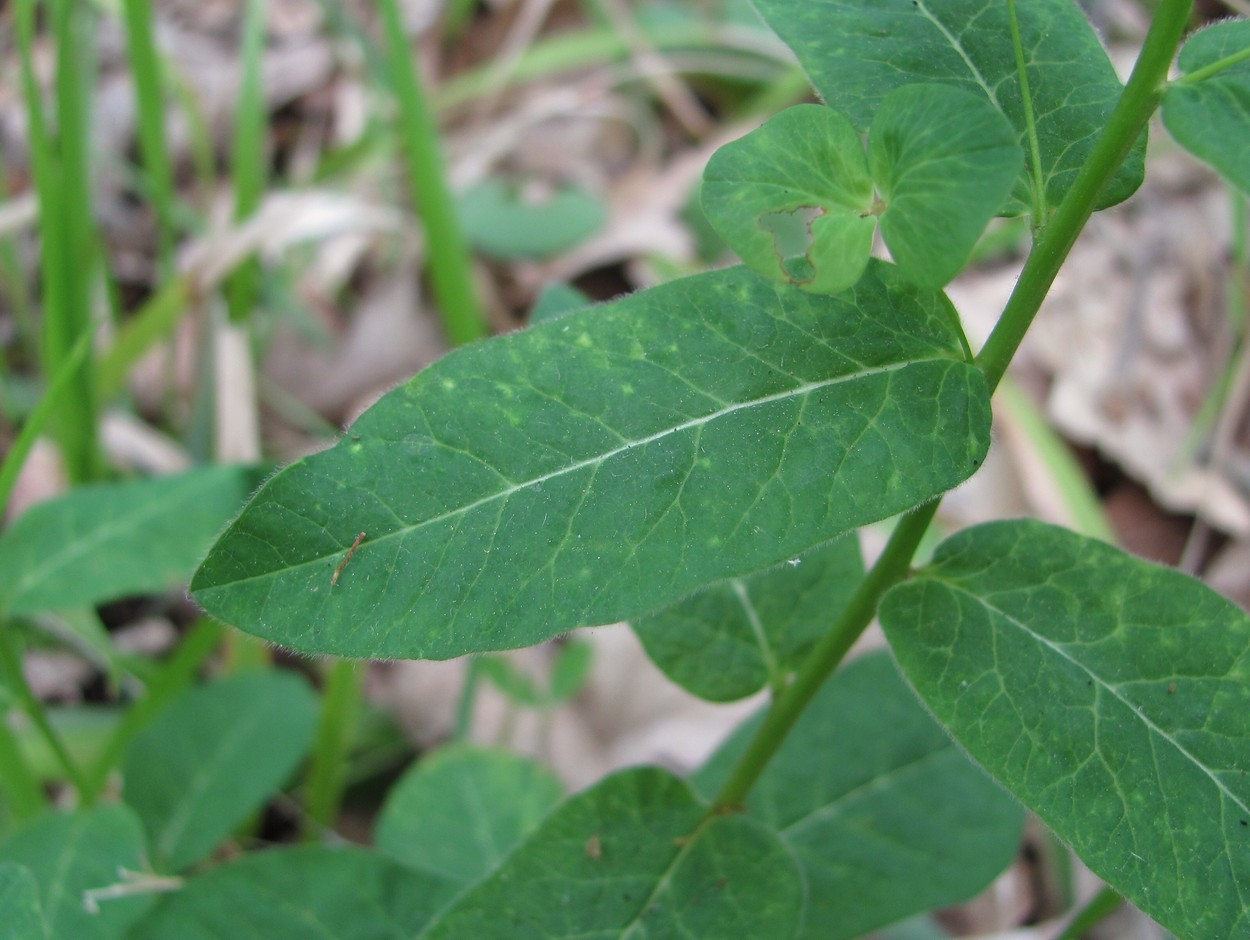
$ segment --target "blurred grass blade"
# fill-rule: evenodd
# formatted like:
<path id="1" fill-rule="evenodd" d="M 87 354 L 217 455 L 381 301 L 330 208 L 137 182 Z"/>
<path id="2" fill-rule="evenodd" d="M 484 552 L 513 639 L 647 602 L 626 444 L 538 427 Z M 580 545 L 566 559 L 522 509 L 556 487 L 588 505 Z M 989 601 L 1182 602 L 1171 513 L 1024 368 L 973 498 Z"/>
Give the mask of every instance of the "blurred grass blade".
<path id="1" fill-rule="evenodd" d="M 472 281 L 471 259 L 467 243 L 459 225 L 444 166 L 438 127 L 416 69 L 415 53 L 409 46 L 397 0 L 380 0 L 392 90 L 399 106 L 400 131 L 406 153 L 412 197 L 419 210 L 426 237 L 430 280 L 448 336 L 454 344 L 464 344 L 485 336 L 487 331 Z"/>
<path id="2" fill-rule="evenodd" d="M 171 270 L 174 238 L 174 200 L 173 173 L 166 144 L 164 78 L 153 34 L 153 13 L 151 0 L 123 0 L 123 10 L 137 106 L 139 141 L 148 194 L 152 201 L 158 227 L 158 259 L 164 275 Z"/>
<path id="3" fill-rule="evenodd" d="M 35 0 L 20 0 L 15 11 L 23 88 L 30 131 L 32 168 L 39 201 L 43 298 L 42 360 L 47 374 L 57 374 L 89 326 L 89 284 L 97 249 L 94 241 L 88 173 L 87 117 L 85 81 L 90 70 L 84 67 L 88 45 L 83 34 L 83 18 L 90 15 L 90 8 L 64 0 L 52 5 L 57 52 L 55 133 L 48 127 L 33 62 L 35 35 Z M 69 392 L 51 425 L 73 481 L 87 481 L 98 474 L 101 463 L 97 447 L 95 398 L 90 358 L 83 358 L 69 376 Z"/>
<path id="4" fill-rule="evenodd" d="M 23 426 L 17 438 L 13 443 L 0 466 L 0 515 L 7 508 L 8 500 L 26 458 L 35 441 L 48 424 L 70 388 L 76 389 L 81 367 L 91 346 L 94 330 L 82 334 L 56 371 L 44 395 Z"/>
<path id="5" fill-rule="evenodd" d="M 242 79 L 235 117 L 234 142 L 231 168 L 235 186 L 235 220 L 240 221 L 252 215 L 260 205 L 267 178 L 266 125 L 266 108 L 261 70 L 265 39 L 265 5 L 263 0 L 248 0 L 244 11 L 242 45 Z M 230 277 L 225 286 L 230 322 L 238 324 L 249 318 L 259 296 L 261 272 L 259 260 L 251 257 Z"/>

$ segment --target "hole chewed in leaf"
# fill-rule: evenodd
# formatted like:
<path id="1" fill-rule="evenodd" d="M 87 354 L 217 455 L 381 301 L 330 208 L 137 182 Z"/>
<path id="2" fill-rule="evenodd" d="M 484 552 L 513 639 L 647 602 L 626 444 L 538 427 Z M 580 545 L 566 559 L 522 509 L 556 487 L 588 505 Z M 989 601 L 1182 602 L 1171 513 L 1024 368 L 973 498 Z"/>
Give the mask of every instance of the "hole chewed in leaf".
<path id="1" fill-rule="evenodd" d="M 792 210 L 769 212 L 761 215 L 758 220 L 760 227 L 772 237 L 774 248 L 782 270 L 791 283 L 798 285 L 811 281 L 815 276 L 816 270 L 809 256 L 813 241 L 812 227 L 815 220 L 825 214 L 824 207 L 805 205 Z"/>

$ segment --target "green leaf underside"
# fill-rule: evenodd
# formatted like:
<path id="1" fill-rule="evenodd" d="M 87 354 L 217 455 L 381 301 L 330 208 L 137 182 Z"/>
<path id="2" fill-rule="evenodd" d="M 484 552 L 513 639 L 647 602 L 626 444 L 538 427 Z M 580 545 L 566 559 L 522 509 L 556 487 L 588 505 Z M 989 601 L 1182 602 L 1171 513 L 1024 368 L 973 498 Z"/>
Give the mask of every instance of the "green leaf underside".
<path id="1" fill-rule="evenodd" d="M 0 863 L 0 924 L 4 925 L 2 935 L 8 940 L 48 940 L 40 906 L 36 882 L 30 871 L 24 867 L 13 863 Z"/>
<path id="2" fill-rule="evenodd" d="M 305 681 L 290 672 L 269 671 L 248 673 L 189 690 L 168 705 L 133 741 L 123 760 L 126 802 L 137 811 L 149 834 L 154 865 L 175 872 L 203 859 L 285 782 L 311 746 L 317 715 L 317 699 Z"/>
<path id="3" fill-rule="evenodd" d="M 439 876 L 462 888 L 487 875 L 532 830 L 561 798 L 563 789 L 555 776 L 534 761 L 500 751 L 454 746 L 440 750 L 416 764 L 390 791 L 378 822 L 375 840 L 379 851 L 406 865 Z"/>
<path id="4" fill-rule="evenodd" d="M 1250 60 L 1243 61 L 1195 84 L 1171 84 L 1164 94 L 1162 111 L 1163 121 L 1170 134 L 1188 151 L 1213 167 L 1245 194 L 1250 196 Z M 1194 34 L 1182 48 L 1178 63 L 1182 73 L 1189 74 L 1250 47 L 1250 21 L 1241 20 L 1215 24 Z"/>
<path id="5" fill-rule="evenodd" d="M 500 179 L 489 179 L 474 187 L 458 198 L 459 213 L 466 235 L 475 248 L 500 259 L 544 258 L 568 249 L 592 235 L 603 226 L 607 215 L 603 202 L 592 194 L 576 187 L 566 186 L 531 201 L 516 185 Z"/>
<path id="6" fill-rule="evenodd" d="M 0 862 L 13 861 L 32 872 L 38 887 L 49 938 L 81 940 L 121 940 L 134 920 L 147 908 L 152 898 L 145 896 L 101 900 L 98 913 L 90 913 L 84 905 L 84 891 L 118 884 L 120 868 L 136 873 L 144 870 L 143 834 L 139 822 L 125 806 L 113 805 L 66 814 L 44 814 L 0 843 Z"/>
<path id="7" fill-rule="evenodd" d="M 916 700 L 885 652 L 861 657 L 838 672 L 819 692 L 747 799 L 748 815 L 774 828 L 799 861 L 807 882 L 807 918 L 799 937 L 826 940 L 856 937 L 924 910 L 954 904 L 974 895 L 1009 865 L 1017 850 L 1024 815 L 1018 804 L 962 754 Z M 698 790 L 709 795 L 716 791 L 748 743 L 756 720 L 737 732 L 695 777 Z"/>
<path id="8" fill-rule="evenodd" d="M 711 701 L 731 701 L 752 695 L 768 684 L 793 672 L 814 643 L 829 629 L 863 576 L 863 563 L 856 537 L 851 534 L 775 568 L 720 583 L 658 612 L 637 619 L 631 624 L 653 662 L 677 683 L 694 694 Z"/>
<path id="9" fill-rule="evenodd" d="M 330 940 L 411 940 L 447 900 L 453 889 L 432 876 L 414 871 L 362 849 L 307 846 L 254 853 L 189 879 L 181 890 L 164 896 L 132 932 L 133 940 Z"/>
<path id="10" fill-rule="evenodd" d="M 1250 935 L 1250 617 L 1211 590 L 1182 574 L 1141 561 L 1099 542 L 1039 522 L 985 524 L 950 538 L 916 579 L 893 590 L 884 600 L 880 618 L 907 675 L 933 711 L 968 751 L 1075 849 L 1092 869 L 1140 908 L 1180 936 L 1227 937 Z"/>
<path id="11" fill-rule="evenodd" d="M 0 537 L 0 608 L 13 616 L 90 605 L 130 595 L 163 591 L 186 579 L 211 541 L 259 481 L 255 471 L 236 465 L 201 469 L 173 476 L 79 488 L 60 498 L 32 507 Z"/>
<path id="12" fill-rule="evenodd" d="M 834 294 L 855 285 L 868 263 L 877 219 L 872 215 L 873 193 L 866 157 L 858 134 L 845 118 L 825 106 L 806 104 L 787 109 L 747 135 L 718 149 L 703 172 L 702 207 L 718 235 L 754 270 L 780 283 L 791 283 L 816 293 Z"/>
<path id="13" fill-rule="evenodd" d="M 271 479 L 216 544 L 191 582 L 196 599 L 214 615 L 250 632 L 304 651 L 367 657 L 441 657 L 530 645 L 569 629 L 632 618 L 717 581 L 774 565 L 867 522 L 897 513 L 956 485 L 976 469 L 988 445 L 988 408 L 982 375 L 963 360 L 957 317 L 943 294 L 913 288 L 890 266 L 875 262 L 852 292 L 823 298 L 769 283 L 741 268 L 695 276 L 455 352 L 394 391 L 361 418 L 340 445 L 294 464 Z M 368 536 L 345 565 L 348 548 L 361 531 Z"/>
<path id="14" fill-rule="evenodd" d="M 857 129 L 866 132 L 883 98 L 902 85 L 934 82 L 961 88 L 985 97 L 1008 117 L 1023 150 L 1027 147 L 1027 125 L 1021 98 L 1007 4 L 996 0 L 791 0 L 756 0 L 755 6 L 782 40 L 793 50 L 822 98 L 833 108 L 848 116 Z M 1083 165 L 1122 88 L 1094 30 L 1072 0 L 1031 0 L 1016 4 L 1040 145 L 1046 203 L 1057 206 Z M 1100 201 L 1099 208 L 1122 202 L 1138 188 L 1144 173 L 1145 135 Z M 1020 174 L 1015 191 L 1015 212 L 1029 211 L 1031 183 L 1027 171 Z"/>
<path id="15" fill-rule="evenodd" d="M 903 86 L 886 97 L 872 120 L 868 156 L 872 177 L 886 205 L 880 220 L 882 236 L 894 260 L 917 283 L 938 288 L 952 279 L 964 265 L 982 232 L 1006 201 L 1023 167 L 1023 154 L 1010 123 L 982 96 L 940 84 Z"/>
<path id="16" fill-rule="evenodd" d="M 794 937 L 803 907 L 803 889 L 789 852 L 765 827 L 741 815 L 712 818 L 694 840 L 689 838 L 709 810 L 683 782 L 662 770 L 646 768 L 618 773 L 565 803 L 489 878 L 460 898 L 422 937 L 430 940 L 562 938 L 589 940 L 659 938 Z"/>

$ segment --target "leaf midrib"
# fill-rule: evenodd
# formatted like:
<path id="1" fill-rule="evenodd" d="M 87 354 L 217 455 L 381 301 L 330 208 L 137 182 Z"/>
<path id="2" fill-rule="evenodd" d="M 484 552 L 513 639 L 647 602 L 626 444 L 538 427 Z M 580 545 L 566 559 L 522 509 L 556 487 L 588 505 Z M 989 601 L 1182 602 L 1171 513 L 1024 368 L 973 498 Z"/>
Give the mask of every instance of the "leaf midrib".
<path id="1" fill-rule="evenodd" d="M 1205 774 L 1220 792 L 1244 812 L 1250 812 L 1250 806 L 1228 788 L 1206 765 L 1150 718 L 1142 708 L 1121 695 L 1116 686 L 1106 680 L 1080 660 L 1005 610 L 992 603 L 986 598 L 953 581 L 931 574 L 928 579 L 944 585 L 974 601 L 991 614 L 998 616 L 1085 673 L 1091 680 L 1122 704 L 1130 714 L 1136 716 L 1146 728 L 1172 747 L 1182 756 Z"/>
<path id="2" fill-rule="evenodd" d="M 810 826 L 830 821 L 847 812 L 853 804 L 908 776 L 924 771 L 933 761 L 946 757 L 954 746 L 947 739 L 942 739 L 936 748 L 906 762 L 889 768 L 886 772 L 856 785 L 778 830 L 787 839 L 793 838 Z"/>
<path id="3" fill-rule="evenodd" d="M 996 95 L 957 37 L 930 11 L 925 0 L 916 0 L 916 9 L 935 26 L 954 50 L 964 62 L 971 76 L 981 88 L 991 103 L 1002 113 L 1003 109 L 998 100 Z"/>
<path id="4" fill-rule="evenodd" d="M 895 372 L 912 365 L 942 361 L 936 357 L 895 362 L 796 386 L 790 389 L 742 402 L 738 402 L 618 446 L 608 451 L 580 460 L 497 491 L 470 502 L 376 537 L 370 536 L 366 545 L 377 545 L 393 538 L 406 536 L 425 527 L 443 522 L 549 481 L 603 463 L 630 450 L 660 441 L 669 436 L 704 426 L 736 412 L 807 395 L 829 387 Z M 223 588 L 266 579 L 281 571 L 289 572 L 321 564 L 340 555 L 347 546 L 335 547 L 333 552 L 317 556 L 306 561 L 244 577 L 220 581 L 202 588 L 191 587 L 197 593 L 208 595 Z"/>

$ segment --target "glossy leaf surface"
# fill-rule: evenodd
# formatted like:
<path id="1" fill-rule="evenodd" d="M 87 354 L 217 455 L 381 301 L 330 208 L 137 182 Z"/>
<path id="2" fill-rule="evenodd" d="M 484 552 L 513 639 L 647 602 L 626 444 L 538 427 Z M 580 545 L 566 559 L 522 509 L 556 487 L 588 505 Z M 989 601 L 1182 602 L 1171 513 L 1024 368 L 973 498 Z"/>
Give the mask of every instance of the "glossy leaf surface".
<path id="1" fill-rule="evenodd" d="M 765 827 L 741 816 L 715 817 L 692 839 L 708 808 L 681 781 L 660 769 L 646 768 L 616 774 L 564 804 L 489 878 L 465 894 L 428 930 L 428 940 L 562 938 L 644 938 L 677 937 L 711 940 L 733 936 L 783 938 L 794 936 L 802 914 L 803 888 L 787 849 Z"/>
<path id="2" fill-rule="evenodd" d="M 532 830 L 562 797 L 562 787 L 552 773 L 534 761 L 501 751 L 451 746 L 438 751 L 413 766 L 390 790 L 374 836 L 379 851 L 411 867 L 431 873 L 459 886 L 466 886 L 484 878 Z"/>
<path id="3" fill-rule="evenodd" d="M 1166 129 L 1185 149 L 1213 167 L 1244 194 L 1250 196 L 1250 59 L 1243 59 L 1237 64 L 1192 84 L 1172 83 L 1164 93 L 1162 113 Z M 1194 34 L 1182 48 L 1178 65 L 1187 76 L 1250 47 L 1250 21 L 1240 20 L 1215 24 Z"/>
<path id="4" fill-rule="evenodd" d="M 1027 150 L 1027 124 L 1021 96 L 1007 4 L 998 0 L 756 0 L 755 5 L 776 33 L 792 48 L 825 103 L 848 116 L 859 131 L 866 132 L 883 99 L 894 89 L 910 84 L 936 82 L 979 94 L 1003 113 L 1015 130 L 1022 149 Z M 1045 202 L 1056 206 L 1085 162 L 1122 88 L 1095 31 L 1072 0 L 1030 0 L 1016 4 L 1040 147 Z M 1103 207 L 1123 201 L 1139 186 L 1144 172 L 1144 137 L 1101 199 Z M 1030 209 L 1031 170 L 1023 171 L 1015 187 L 1016 212 Z"/>
<path id="5" fill-rule="evenodd" d="M 34 875 L 49 938 L 81 940 L 122 940 L 130 926 L 148 906 L 152 898 L 140 895 L 99 901 L 98 912 L 92 913 L 85 904 L 85 892 L 119 884 L 119 869 L 135 872 L 144 871 L 144 842 L 140 823 L 125 806 L 111 805 L 73 813 L 50 813 L 32 821 L 0 844 L 0 862 L 15 862 Z"/>
<path id="6" fill-rule="evenodd" d="M 191 582 L 194 595 L 212 614 L 245 630 L 304 651 L 357 656 L 437 658 L 530 645 L 572 628 L 633 618 L 716 581 L 773 566 L 853 528 L 918 504 L 962 481 L 978 467 L 989 442 L 984 378 L 966 362 L 956 314 L 943 295 L 910 286 L 892 266 L 874 263 L 852 292 L 826 298 L 771 284 L 741 268 L 695 276 L 457 351 L 388 395 L 360 419 L 340 445 L 294 464 L 271 479 L 216 544 Z M 368 536 L 345 565 L 348 549 L 361 531 Z"/>
<path id="7" fill-rule="evenodd" d="M 0 536 L 0 608 L 10 614 L 26 614 L 91 605 L 129 595 L 163 591 L 187 579 L 208 546 L 260 479 L 254 470 L 234 465 L 201 469 L 173 476 L 79 488 L 64 496 L 31 508 Z"/>
<path id="8" fill-rule="evenodd" d="M 187 880 L 181 890 L 163 897 L 133 932 L 133 940 L 211 940 L 412 940 L 451 894 L 451 888 L 437 879 L 360 849 L 311 846 L 253 853 Z"/>
<path id="9" fill-rule="evenodd" d="M 922 911 L 958 903 L 979 892 L 1011 863 L 1018 849 L 1023 817 L 1021 807 L 961 752 L 922 707 L 898 673 L 888 653 L 874 653 L 848 664 L 821 689 L 747 799 L 748 814 L 774 828 L 798 860 L 807 881 L 808 903 L 803 939 L 840 940 L 859 936 Z M 695 778 L 704 795 L 713 796 L 758 724 L 754 721 L 735 734 Z"/>
<path id="10" fill-rule="evenodd" d="M 976 526 L 947 540 L 919 576 L 888 594 L 879 613 L 899 662 L 934 713 L 968 751 L 1078 852 L 1093 870 L 1147 913 L 1180 936 L 1231 937 L 1250 933 L 1250 619 L 1229 601 L 1179 572 L 1146 563 L 1101 542 L 1037 522 L 1015 521 Z"/>
<path id="11" fill-rule="evenodd" d="M 830 628 L 864 574 L 858 539 L 849 535 L 777 567 L 715 585 L 683 601 L 633 622 L 632 626 L 650 657 L 670 678 L 694 694 L 711 701 L 731 701 L 749 696 L 789 675 L 818 638 Z"/>
<path id="12" fill-rule="evenodd" d="M 153 864 L 163 870 L 178 871 L 206 857 L 242 822 L 283 785 L 311 746 L 317 713 L 316 697 L 306 683 L 291 672 L 270 671 L 245 673 L 187 691 L 169 704 L 132 742 L 123 760 L 126 802 L 138 812 L 150 836 Z"/>

